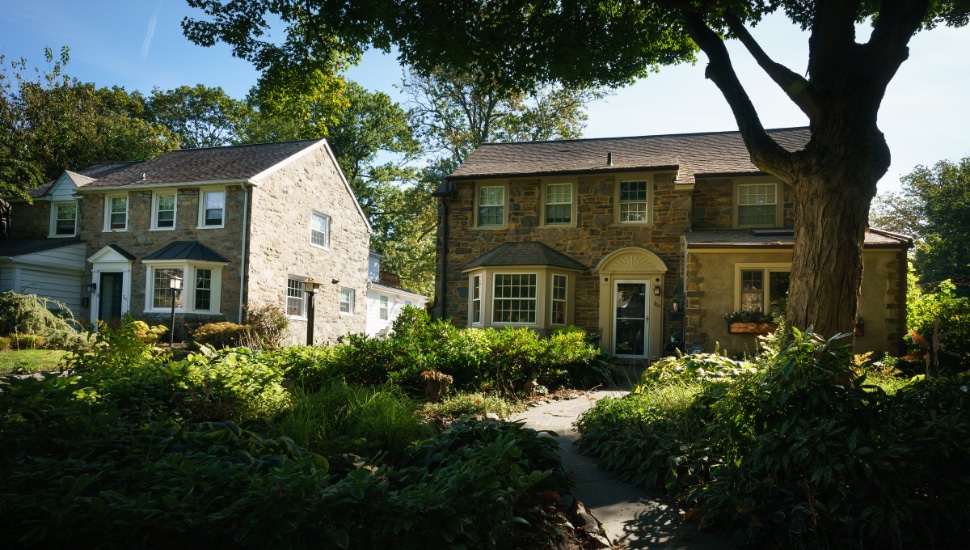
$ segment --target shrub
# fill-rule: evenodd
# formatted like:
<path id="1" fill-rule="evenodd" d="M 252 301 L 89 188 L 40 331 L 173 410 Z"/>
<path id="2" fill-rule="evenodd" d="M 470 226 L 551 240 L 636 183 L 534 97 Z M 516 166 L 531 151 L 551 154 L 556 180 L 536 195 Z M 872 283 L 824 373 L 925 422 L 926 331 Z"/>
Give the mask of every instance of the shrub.
<path id="1" fill-rule="evenodd" d="M 160 338 L 164 334 L 170 329 L 163 325 L 149 326 L 147 322 L 140 320 L 132 321 L 132 329 L 136 337 L 146 344 L 155 344 Z"/>
<path id="2" fill-rule="evenodd" d="M 642 373 L 640 383 L 633 389 L 633 393 L 643 393 L 659 386 L 682 384 L 706 381 L 715 381 L 734 378 L 746 373 L 750 373 L 755 370 L 755 366 L 749 362 L 733 360 L 717 354 L 707 353 L 698 353 L 679 357 L 665 357 L 654 362 Z"/>
<path id="3" fill-rule="evenodd" d="M 955 287 L 950 280 L 940 283 L 936 293 L 920 293 L 915 287 L 910 289 L 908 297 L 907 320 L 911 333 L 907 337 L 912 353 L 926 353 L 935 334 L 944 335 L 941 340 L 941 351 L 938 355 L 939 365 L 938 370 L 951 373 L 967 370 L 970 366 L 970 299 L 956 296 Z M 919 336 L 914 338 L 913 331 Z"/>
<path id="4" fill-rule="evenodd" d="M 460 394 L 448 395 L 436 402 L 429 402 L 422 404 L 418 411 L 422 416 L 436 418 L 483 418 L 490 413 L 496 414 L 503 418 L 508 417 L 518 409 L 504 399 L 495 395 L 489 395 L 481 393 L 462 393 Z"/>
<path id="5" fill-rule="evenodd" d="M 9 335 L 9 345 L 14 349 L 38 349 L 43 348 L 46 342 L 45 338 L 36 334 L 31 334 L 13 333 Z"/>
<path id="6" fill-rule="evenodd" d="M 4 336 L 0 336 L 0 351 L 6 350 L 10 348 L 11 346 L 11 339 L 8 337 Z"/>
<path id="7" fill-rule="evenodd" d="M 246 324 L 247 330 L 244 336 L 243 344 L 251 349 L 273 350 L 280 347 L 285 337 L 289 322 L 282 305 L 278 303 L 252 306 L 246 309 Z"/>
<path id="8" fill-rule="evenodd" d="M 15 333 L 36 335 L 44 338 L 49 347 L 66 348 L 76 344 L 80 337 L 74 327 L 78 323 L 71 317 L 66 319 L 47 308 L 54 306 L 58 311 L 69 315 L 69 311 L 64 304 L 51 300 L 43 299 L 31 294 L 19 294 L 12 291 L 0 292 L 0 335 L 6 335 Z"/>
<path id="9" fill-rule="evenodd" d="M 192 331 L 193 342 L 197 347 L 206 346 L 216 349 L 239 346 L 243 340 L 245 332 L 247 328 L 241 325 L 229 322 L 218 322 L 205 324 L 198 327 Z"/>

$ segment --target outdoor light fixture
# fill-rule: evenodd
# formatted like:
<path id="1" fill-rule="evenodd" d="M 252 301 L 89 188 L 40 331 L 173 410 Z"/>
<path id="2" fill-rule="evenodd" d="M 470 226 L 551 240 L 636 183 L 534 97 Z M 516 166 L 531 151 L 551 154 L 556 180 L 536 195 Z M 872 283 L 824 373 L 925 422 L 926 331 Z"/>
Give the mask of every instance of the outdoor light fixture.
<path id="1" fill-rule="evenodd" d="M 94 294 L 97 290 L 97 284 L 95 283 L 89 283 L 86 288 L 89 295 L 90 294 Z"/>
<path id="2" fill-rule="evenodd" d="M 339 279 L 336 278 L 332 278 L 331 283 L 332 284 L 338 284 L 340 282 Z"/>
<path id="3" fill-rule="evenodd" d="M 170 350 L 174 344 L 175 322 L 176 297 L 178 292 L 182 289 L 182 278 L 170 272 L 169 275 L 169 287 L 172 293 L 171 300 L 171 318 L 170 341 Z"/>
<path id="4" fill-rule="evenodd" d="M 322 284 L 322 283 L 311 278 L 303 281 L 305 291 L 307 295 L 307 329 L 306 346 L 313 346 L 314 318 L 315 318 L 314 303 L 314 295 L 317 290 Z"/>
<path id="5" fill-rule="evenodd" d="M 661 295 L 661 291 L 660 287 L 654 287 L 653 292 L 653 293 L 655 296 L 659 296 Z"/>

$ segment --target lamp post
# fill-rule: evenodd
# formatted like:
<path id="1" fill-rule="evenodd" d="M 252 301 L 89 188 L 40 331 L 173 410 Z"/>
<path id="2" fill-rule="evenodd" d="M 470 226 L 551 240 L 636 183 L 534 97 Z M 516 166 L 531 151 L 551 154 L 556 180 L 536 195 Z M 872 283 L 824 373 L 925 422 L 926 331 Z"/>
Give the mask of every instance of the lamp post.
<path id="1" fill-rule="evenodd" d="M 171 320 L 170 343 L 170 350 L 174 344 L 175 322 L 176 296 L 181 289 L 182 283 L 182 278 L 170 272 L 169 277 L 169 287 L 172 293 L 171 300 Z"/>
<path id="2" fill-rule="evenodd" d="M 305 291 L 307 295 L 307 331 L 306 346 L 313 346 L 314 320 L 315 316 L 314 305 L 314 295 L 321 283 L 311 278 L 303 281 Z"/>

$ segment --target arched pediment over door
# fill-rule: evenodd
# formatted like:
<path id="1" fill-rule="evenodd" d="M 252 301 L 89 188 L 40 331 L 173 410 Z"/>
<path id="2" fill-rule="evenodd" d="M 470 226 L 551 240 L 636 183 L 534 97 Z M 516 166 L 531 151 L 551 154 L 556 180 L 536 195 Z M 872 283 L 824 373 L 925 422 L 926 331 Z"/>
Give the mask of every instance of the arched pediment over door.
<path id="1" fill-rule="evenodd" d="M 595 269 L 599 279 L 600 290 L 599 321 L 604 351 L 625 359 L 653 359 L 659 356 L 663 343 L 663 291 L 664 276 L 668 270 L 664 261 L 651 251 L 636 247 L 625 247 L 608 254 L 597 265 Z"/>

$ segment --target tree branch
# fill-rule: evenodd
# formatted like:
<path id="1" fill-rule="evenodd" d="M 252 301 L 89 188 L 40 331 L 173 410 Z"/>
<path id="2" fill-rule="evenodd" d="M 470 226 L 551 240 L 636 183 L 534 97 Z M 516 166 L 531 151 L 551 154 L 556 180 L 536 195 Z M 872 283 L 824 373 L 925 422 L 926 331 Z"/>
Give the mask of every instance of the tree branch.
<path id="1" fill-rule="evenodd" d="M 769 77 L 778 84 L 782 90 L 809 119 L 814 119 L 819 113 L 820 109 L 813 92 L 810 82 L 781 64 L 772 60 L 765 52 L 736 16 L 726 15 L 725 20 L 729 28 L 736 36 Z"/>
<path id="2" fill-rule="evenodd" d="M 705 74 L 720 90 L 727 101 L 737 121 L 742 138 L 750 154 L 752 162 L 759 168 L 786 181 L 792 181 L 792 154 L 782 148 L 766 133 L 755 108 L 739 80 L 731 62 L 730 57 L 722 39 L 708 26 L 699 14 L 686 10 L 682 12 L 687 30 L 695 42 L 708 57 L 709 61 Z"/>

